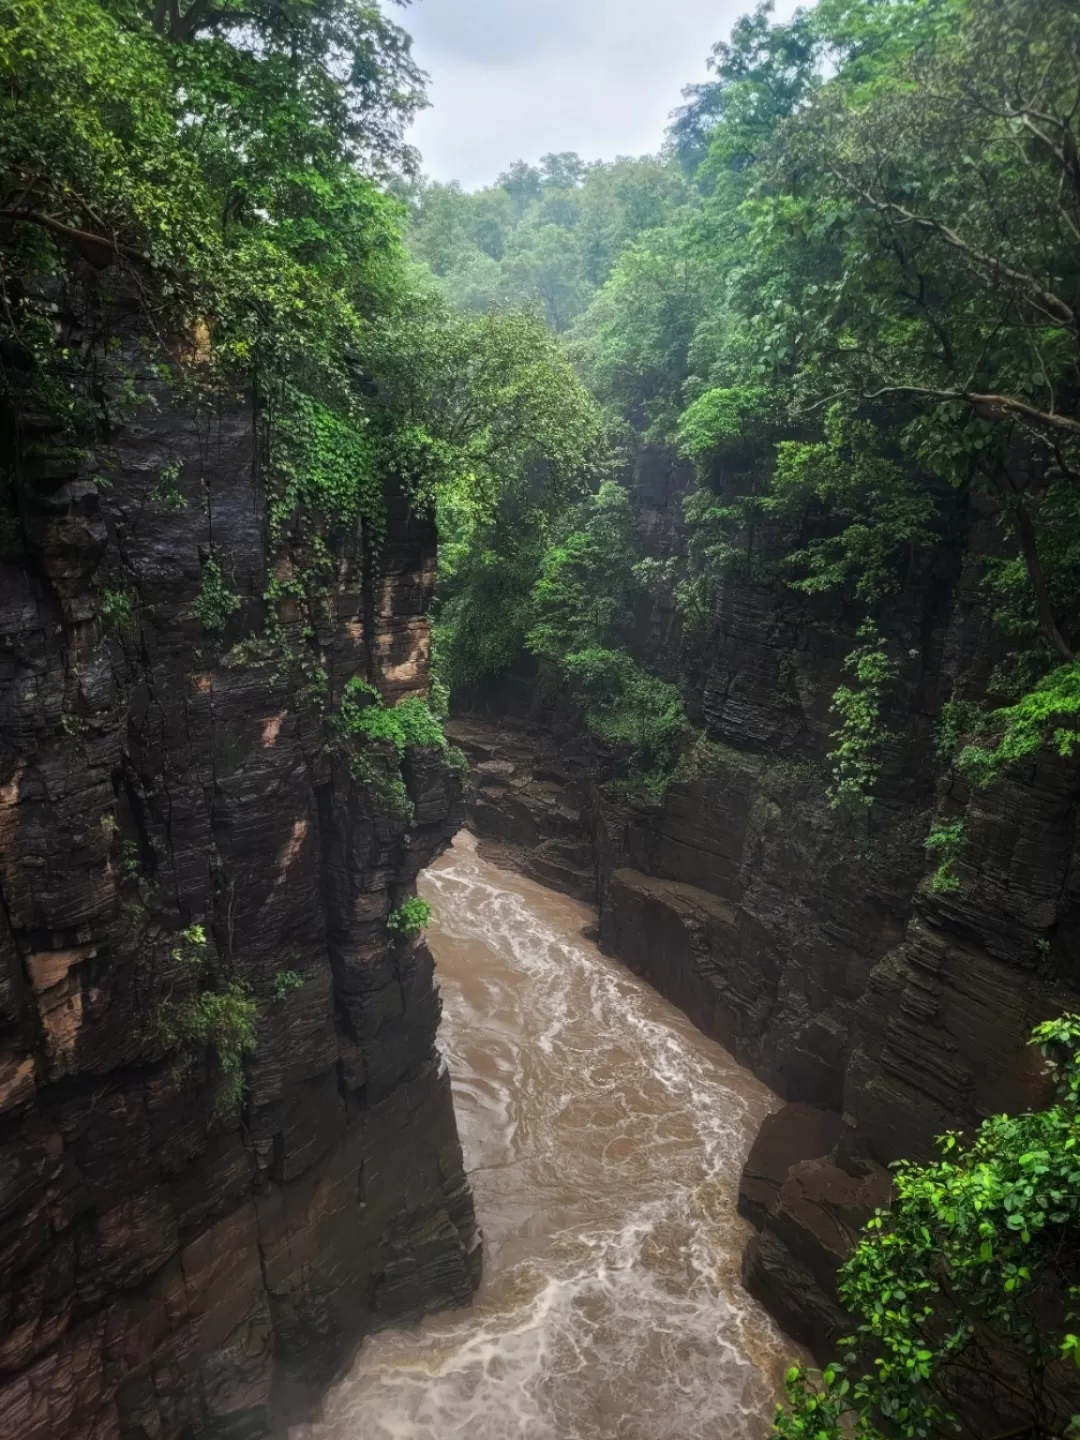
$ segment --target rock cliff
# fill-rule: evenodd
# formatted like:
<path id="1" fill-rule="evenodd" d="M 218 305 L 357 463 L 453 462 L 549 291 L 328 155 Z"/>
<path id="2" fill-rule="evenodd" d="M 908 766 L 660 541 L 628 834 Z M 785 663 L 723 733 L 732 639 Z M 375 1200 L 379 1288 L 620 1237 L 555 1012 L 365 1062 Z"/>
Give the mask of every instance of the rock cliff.
<path id="1" fill-rule="evenodd" d="M 242 395 L 210 412 L 183 405 L 143 369 L 140 386 L 150 401 L 127 411 L 99 396 L 110 422 L 91 451 L 63 449 L 31 409 L 8 408 L 0 624 L 0 1432 L 8 1440 L 157 1440 L 190 1435 L 257 1440 L 335 1372 L 371 1327 L 470 1299 L 480 1254 L 445 1069 L 434 1048 L 440 1006 L 427 947 L 390 936 L 385 920 L 460 824 L 462 784 L 439 750 L 412 749 L 401 768 L 411 804 L 392 806 L 329 746 L 317 703 L 303 704 L 283 654 L 317 656 L 332 698 L 357 673 L 391 699 L 425 691 L 434 530 L 390 490 L 385 542 L 377 549 L 359 532 L 337 547 L 314 634 L 284 583 L 278 604 L 265 602 L 270 578 L 290 579 L 290 545 L 271 545 L 254 407 Z M 230 1105 L 213 1047 L 170 1047 L 158 1017 L 192 988 L 177 938 L 201 926 L 208 966 L 255 999 L 256 1047 L 245 1058 L 243 1103 Z M 217 625 L 203 624 L 209 559 L 228 590 Z M 144 364 L 130 331 L 123 350 L 132 368 Z M 276 646 L 244 642 L 277 625 Z"/>
<path id="2" fill-rule="evenodd" d="M 825 1352 L 841 1319 L 829 1291 L 852 1234 L 888 1193 L 888 1162 L 931 1154 L 934 1137 L 948 1128 L 971 1128 L 988 1113 L 1025 1107 L 1046 1093 L 1026 1036 L 1037 1021 L 1076 1005 L 1080 980 L 1080 765 L 1044 754 L 986 790 L 973 790 L 934 753 L 944 704 L 952 697 L 976 701 L 984 692 L 999 646 L 980 586 L 981 561 L 992 544 L 980 514 L 958 502 L 940 547 L 917 556 L 886 624 L 904 660 L 885 719 L 891 735 L 873 808 L 854 818 L 830 807 L 826 792 L 832 702 L 858 623 L 841 599 L 801 596 L 775 579 L 745 577 L 720 584 L 710 615 L 682 636 L 669 599 L 660 594 L 639 618 L 633 644 L 663 674 L 681 679 L 689 712 L 707 739 L 658 806 L 608 798 L 598 763 L 567 714 L 539 707 L 524 672 L 470 703 L 455 732 L 474 760 L 478 793 L 473 824 L 534 876 L 599 900 L 601 944 L 650 981 L 796 1108 L 758 1142 L 744 1181 L 744 1209 L 762 1231 L 746 1252 L 745 1281 L 795 1336 Z M 631 480 L 645 552 L 660 560 L 686 553 L 680 505 L 694 479 L 663 453 L 645 451 Z M 934 889 L 923 843 L 933 823 L 960 819 L 964 825 L 953 890 Z M 757 537 L 766 560 L 771 536 Z"/>

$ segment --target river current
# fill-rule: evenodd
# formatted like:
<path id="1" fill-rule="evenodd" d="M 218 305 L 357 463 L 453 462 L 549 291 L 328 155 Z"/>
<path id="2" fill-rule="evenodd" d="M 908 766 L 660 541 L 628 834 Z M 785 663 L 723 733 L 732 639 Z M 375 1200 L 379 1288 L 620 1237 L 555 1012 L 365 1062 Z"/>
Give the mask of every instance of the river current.
<path id="1" fill-rule="evenodd" d="M 379 1334 L 366 1342 L 351 1373 L 329 1394 L 321 1422 L 294 1430 L 295 1440 L 763 1440 L 792 1347 L 738 1284 L 739 1262 L 748 1229 L 735 1212 L 740 1167 L 773 1096 L 669 1004 L 581 936 L 592 911 L 485 861 L 465 833 L 419 883 L 434 912 L 429 937 L 446 1007 L 439 1038 L 452 1076 L 461 1137 L 485 1241 L 484 1279 L 472 1308 L 430 1318 L 416 1329 Z"/>

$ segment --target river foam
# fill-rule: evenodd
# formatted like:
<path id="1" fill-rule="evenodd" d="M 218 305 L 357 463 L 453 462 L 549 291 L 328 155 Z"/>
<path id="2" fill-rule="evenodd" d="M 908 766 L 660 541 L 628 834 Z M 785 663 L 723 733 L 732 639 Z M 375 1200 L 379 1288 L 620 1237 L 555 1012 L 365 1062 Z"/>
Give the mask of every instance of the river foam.
<path id="1" fill-rule="evenodd" d="M 449 1065 L 466 1159 L 485 1236 L 485 1277 L 473 1309 L 431 1318 L 415 1329 L 378 1335 L 366 1343 L 352 1372 L 329 1394 L 321 1422 L 292 1431 L 293 1440 L 759 1440 L 767 1434 L 790 1345 L 738 1284 L 739 1261 L 747 1230 L 734 1211 L 739 1172 L 750 1142 L 774 1097 L 664 1000 L 581 937 L 591 911 L 485 861 L 465 834 L 420 883 L 434 916 L 429 938 L 442 984 L 446 1012 L 440 1038 Z"/>

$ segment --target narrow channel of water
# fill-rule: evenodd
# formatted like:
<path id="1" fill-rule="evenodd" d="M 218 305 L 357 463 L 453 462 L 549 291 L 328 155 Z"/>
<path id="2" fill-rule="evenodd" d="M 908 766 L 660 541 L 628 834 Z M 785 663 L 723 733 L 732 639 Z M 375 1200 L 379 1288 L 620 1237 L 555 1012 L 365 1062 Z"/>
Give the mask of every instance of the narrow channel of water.
<path id="1" fill-rule="evenodd" d="M 791 1346 L 737 1283 L 747 1229 L 734 1210 L 741 1164 L 773 1097 L 652 990 L 581 938 L 590 910 L 484 861 L 466 833 L 420 883 L 434 913 L 430 937 L 446 1006 L 440 1038 L 452 1075 L 463 1144 L 485 1238 L 485 1275 L 474 1308 L 432 1318 L 416 1330 L 379 1335 L 365 1344 L 353 1372 L 328 1396 L 323 1421 L 297 1431 L 295 1440 L 760 1440 L 766 1434 Z"/>

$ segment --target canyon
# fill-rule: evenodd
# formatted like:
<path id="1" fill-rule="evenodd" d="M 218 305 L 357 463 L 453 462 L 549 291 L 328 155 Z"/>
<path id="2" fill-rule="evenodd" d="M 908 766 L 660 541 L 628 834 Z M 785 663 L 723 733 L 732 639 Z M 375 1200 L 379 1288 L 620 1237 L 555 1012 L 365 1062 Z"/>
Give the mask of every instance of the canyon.
<path id="1" fill-rule="evenodd" d="M 931 763 L 943 700 L 984 687 L 994 648 L 976 573 L 983 537 L 978 513 L 957 513 L 953 548 L 919 557 L 892 617 L 910 655 L 875 806 L 853 820 L 824 797 L 830 704 L 852 636 L 842 602 L 797 596 L 774 583 L 733 583 L 692 633 L 661 586 L 636 618 L 633 646 L 661 674 L 680 681 L 702 738 L 659 801 L 619 793 L 605 757 L 537 667 L 523 664 L 488 692 L 465 696 L 447 730 L 471 761 L 471 806 L 461 773 L 439 747 L 410 746 L 401 765 L 409 813 L 352 771 L 272 656 L 242 644 L 265 621 L 267 585 L 293 562 L 271 543 L 250 404 L 199 418 L 162 390 L 87 462 L 44 446 L 28 464 L 0 591 L 4 635 L 2 937 L 0 1434 L 27 1440 L 149 1440 L 191 1434 L 251 1440 L 310 1412 L 366 1334 L 472 1300 L 482 1252 L 444 1064 L 434 1045 L 441 1007 L 428 945 L 393 933 L 386 921 L 468 818 L 486 858 L 600 910 L 596 939 L 788 1104 L 776 1111 L 755 1091 L 744 1141 L 723 1143 L 722 1211 L 696 1217 L 738 1250 L 733 1177 L 755 1130 L 736 1205 L 757 1230 L 746 1244 L 741 1280 L 791 1337 L 824 1357 L 845 1325 L 833 1280 L 859 1226 L 888 1197 L 890 1161 L 931 1154 L 935 1135 L 1046 1097 L 1046 1081 L 1025 1041 L 1033 1023 L 1076 1003 L 1079 878 L 1076 837 L 1080 765 L 1045 754 L 983 791 Z M 376 550 L 358 530 L 339 558 L 317 646 L 334 694 L 359 675 L 389 702 L 427 693 L 436 529 L 388 484 L 385 534 Z M 202 925 L 214 960 L 254 996 L 258 1015 L 242 1113 L 221 1104 L 221 1075 L 205 1059 L 183 1064 L 152 1023 L 156 1007 L 185 983 L 177 935 Z M 682 502 L 695 480 L 669 453 L 643 449 L 628 481 L 644 553 L 663 563 L 686 558 Z M 933 888 L 922 842 L 935 815 L 965 818 L 956 888 Z M 199 622 L 197 602 L 209 555 L 222 558 L 237 604 L 217 634 Z M 311 642 L 285 589 L 276 620 L 295 652 Z M 135 595 L 131 617 L 110 625 L 101 592 Z M 774 1371 L 748 1435 L 771 1405 L 783 1341 L 769 1338 Z"/>
<path id="2" fill-rule="evenodd" d="M 1077 1428 L 1080 1177 L 1080 419 L 1080 62 L 1071 0 L 855 0 L 746 15 L 719 37 L 651 157 L 515 159 L 475 190 L 425 174 L 410 138 L 430 81 L 392 7 L 372 2 L 12 0 L 0 21 L 0 1440 L 504 1440 L 737 1440 L 874 1433 L 1071 1436 Z M 858 1323 L 856 1384 L 807 1370 Z M 543 16 L 554 53 L 572 56 L 580 27 Z M 464 56 L 481 37 L 450 23 Z M 526 91 L 506 97 L 507 137 Z"/>
<path id="3" fill-rule="evenodd" d="M 479 1240 L 451 1103 L 449 1076 L 434 1047 L 440 1007 L 428 947 L 392 938 L 385 920 L 464 822 L 463 779 L 437 750 L 412 749 L 403 770 L 416 820 L 410 825 L 325 747 L 273 664 L 245 659 L 237 643 L 262 605 L 271 561 L 264 498 L 252 477 L 253 418 L 243 406 L 203 430 L 162 393 L 157 411 L 120 431 L 96 474 L 45 462 L 24 490 L 26 549 L 3 565 L 4 715 L 3 1265 L 0 1434 L 23 1437 L 258 1436 L 311 1404 L 370 1330 L 469 1300 L 479 1276 Z M 599 906 L 598 940 L 789 1104 L 764 1116 L 738 1191 L 739 1209 L 758 1229 L 744 1252 L 743 1281 L 793 1338 L 825 1355 L 844 1324 L 832 1281 L 858 1227 L 888 1195 L 890 1161 L 930 1153 L 935 1134 L 1041 1098 L 1046 1085 L 1024 1042 L 1033 1022 L 1068 1007 L 1077 985 L 1077 765 L 1044 756 L 988 791 L 934 784 L 927 756 L 943 694 L 984 677 L 986 618 L 971 573 L 979 519 L 971 516 L 955 555 L 928 557 L 894 617 L 911 632 L 911 675 L 882 794 L 860 830 L 825 802 L 821 769 L 846 635 L 843 614 L 765 585 L 731 588 L 702 636 L 686 636 L 662 593 L 638 619 L 635 644 L 663 673 L 686 676 L 707 743 L 657 802 L 616 796 L 572 715 L 526 666 L 461 708 L 448 728 L 473 765 L 471 824 L 487 854 L 545 886 Z M 389 491 L 387 532 L 377 569 L 360 543 L 341 565 L 321 646 L 335 686 L 360 673 L 392 701 L 426 689 L 435 528 Z M 145 1022 L 156 993 L 177 982 L 176 931 L 196 921 L 260 1002 L 243 1119 L 221 1110 L 207 1065 L 180 1067 Z M 680 503 L 693 481 L 684 466 L 646 449 L 630 484 L 646 554 L 677 561 L 685 546 Z M 934 892 L 921 846 L 932 815 L 945 808 L 968 821 L 957 891 Z M 210 644 L 193 610 L 210 538 L 240 596 L 236 619 Z M 94 587 L 122 581 L 138 590 L 134 625 L 110 631 L 89 601 Z M 181 503 L 159 504 L 152 480 L 172 460 Z M 285 970 L 304 983 L 278 998 L 274 978 Z"/>
<path id="4" fill-rule="evenodd" d="M 446 1003 L 440 1042 L 447 1055 L 468 1170 L 485 1236 L 484 1277 L 472 1309 L 427 1317 L 418 1327 L 384 1332 L 366 1343 L 353 1369 L 328 1393 L 320 1419 L 291 1433 L 290 1440 L 444 1440 L 463 1435 L 475 1440 L 764 1440 L 794 1347 L 740 1286 L 739 1255 L 749 1228 L 736 1212 L 739 1171 L 752 1137 L 776 1099 L 646 982 L 599 953 L 589 936 L 594 910 L 491 863 L 466 831 L 419 881 L 433 912 L 429 937 Z"/>
<path id="5" fill-rule="evenodd" d="M 978 575 L 995 542 L 976 502 L 956 500 L 948 543 L 917 554 L 885 625 L 907 656 L 885 718 L 889 738 L 872 808 L 851 813 L 828 804 L 826 759 L 836 723 L 829 709 L 856 631 L 843 597 L 800 595 L 778 579 L 735 576 L 720 584 L 712 612 L 691 631 L 682 626 L 669 590 L 655 589 L 628 642 L 657 673 L 681 681 L 689 715 L 705 739 L 659 801 L 621 796 L 607 755 L 588 738 L 567 699 L 532 665 L 523 664 L 497 685 L 465 697 L 450 731 L 472 760 L 477 788 L 471 823 L 490 853 L 538 881 L 600 904 L 599 944 L 645 978 L 790 1104 L 766 1121 L 746 1165 L 739 1205 L 759 1229 L 745 1250 L 744 1281 L 792 1336 L 826 1358 L 847 1322 L 835 1299 L 835 1275 L 858 1230 L 890 1193 L 888 1165 L 901 1157 L 927 1158 L 946 1129 L 971 1130 L 987 1115 L 1045 1103 L 1048 1083 L 1027 1039 L 1035 1022 L 1075 1007 L 1080 977 L 1080 852 L 1077 841 L 1080 764 L 1045 750 L 984 790 L 940 763 L 936 750 L 943 708 L 950 697 L 981 699 L 1000 645 Z M 632 496 L 642 552 L 653 560 L 685 564 L 688 546 L 682 502 L 697 484 L 692 469 L 665 451 L 644 446 L 625 482 Z M 955 885 L 937 889 L 923 841 L 940 819 L 964 822 Z M 765 558 L 780 545 L 765 522 L 754 541 Z"/>

